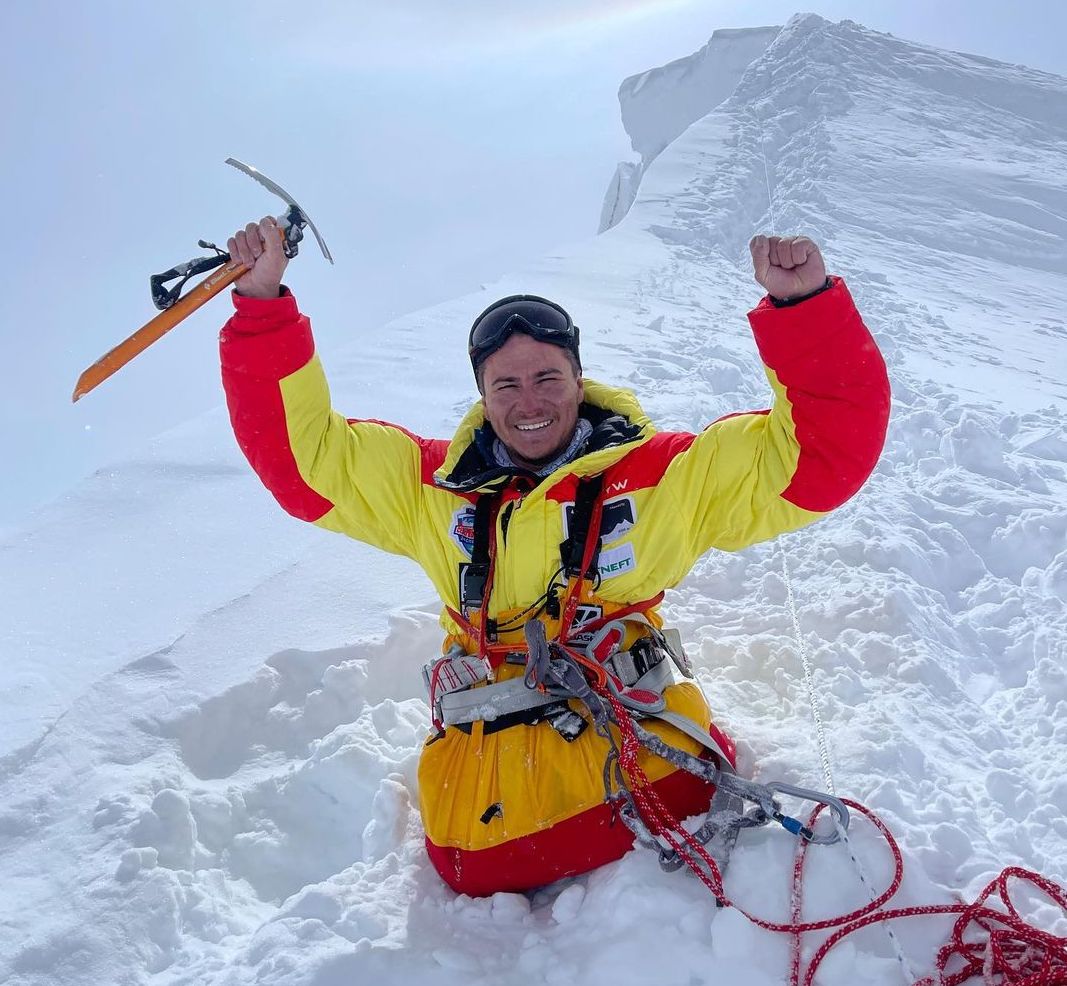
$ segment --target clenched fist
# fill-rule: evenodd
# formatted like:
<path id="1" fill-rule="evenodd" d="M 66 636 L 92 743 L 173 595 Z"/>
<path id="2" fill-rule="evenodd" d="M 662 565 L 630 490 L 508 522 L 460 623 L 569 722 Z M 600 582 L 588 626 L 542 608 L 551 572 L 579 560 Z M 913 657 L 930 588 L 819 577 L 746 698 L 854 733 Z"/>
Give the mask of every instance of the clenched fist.
<path id="1" fill-rule="evenodd" d="M 818 246 L 807 236 L 792 236 L 788 237 L 757 235 L 749 243 L 753 263 L 755 280 L 775 299 L 788 300 L 814 292 L 826 283 L 826 268 Z"/>
<path id="2" fill-rule="evenodd" d="M 257 298 L 279 298 L 281 279 L 288 262 L 284 252 L 282 233 L 275 217 L 267 216 L 258 223 L 250 223 L 228 240 L 227 248 L 232 259 L 240 262 L 251 269 L 235 282 L 236 291 L 241 295 Z"/>

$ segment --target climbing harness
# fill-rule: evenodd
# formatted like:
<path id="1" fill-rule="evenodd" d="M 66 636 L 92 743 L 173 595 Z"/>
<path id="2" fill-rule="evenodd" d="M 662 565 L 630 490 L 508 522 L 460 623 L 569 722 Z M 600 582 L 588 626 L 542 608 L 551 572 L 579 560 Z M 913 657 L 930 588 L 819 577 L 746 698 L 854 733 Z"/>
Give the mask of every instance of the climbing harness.
<path id="1" fill-rule="evenodd" d="M 500 632 L 516 624 L 516 617 L 502 624 L 487 617 L 495 567 L 497 518 L 501 509 L 501 490 L 483 494 L 474 505 L 472 561 L 460 569 L 461 612 L 448 611 L 479 648 L 475 656 L 457 644 L 423 669 L 436 731 L 450 726 L 468 730 L 478 721 L 485 734 L 516 725 L 548 721 L 565 740 L 574 741 L 590 723 L 610 747 L 604 770 L 605 800 L 640 843 L 656 850 L 664 870 L 690 866 L 724 902 L 721 874 L 741 830 L 776 822 L 798 837 L 821 844 L 834 844 L 849 824 L 848 808 L 835 797 L 782 784 L 759 784 L 739 778 L 733 770 L 733 746 L 713 724 L 707 728 L 668 708 L 663 692 L 675 682 L 672 666 L 686 679 L 695 677 L 676 631 L 658 629 L 645 614 L 663 595 L 574 626 L 583 580 L 597 580 L 603 478 L 599 475 L 580 479 L 569 516 L 568 537 L 560 546 L 561 565 L 540 599 L 520 614 L 526 646 L 497 643 Z M 689 833 L 663 807 L 636 760 L 640 747 L 715 787 L 706 819 L 695 833 Z M 818 834 L 782 810 L 780 797 L 791 796 L 831 806 L 836 826 Z M 635 721 L 650 718 L 664 721 L 696 741 L 703 752 L 699 757 L 670 745 Z M 505 663 L 524 665 L 524 676 L 495 681 L 495 670 Z M 549 642 L 541 613 L 560 620 L 558 638 Z M 626 649 L 627 625 L 640 625 L 642 631 Z M 566 579 L 564 596 L 556 582 L 561 574 Z M 585 715 L 571 707 L 579 702 Z"/>
<path id="2" fill-rule="evenodd" d="M 1006 986 L 1053 986 L 1067 984 L 1067 939 L 1036 929 L 1023 920 L 1009 893 L 1008 880 L 1026 881 L 1067 912 L 1067 891 L 1033 872 L 1009 867 L 973 903 L 887 908 L 902 881 L 904 859 L 883 820 L 858 802 L 836 797 L 824 727 L 818 706 L 811 663 L 801 630 L 785 548 L 781 557 L 787 597 L 813 717 L 827 794 L 778 782 L 757 784 L 734 773 L 731 747 L 725 737 L 667 709 L 663 691 L 674 682 L 673 667 L 690 679 L 693 672 L 674 633 L 657 629 L 644 615 L 662 596 L 575 626 L 582 581 L 596 579 L 596 561 L 601 510 L 599 483 L 580 482 L 567 539 L 561 546 L 561 566 L 540 599 L 521 613 L 499 624 L 486 617 L 494 575 L 499 494 L 484 494 L 475 507 L 475 544 L 461 612 L 449 612 L 478 648 L 473 656 L 458 644 L 424 669 L 436 728 L 466 729 L 480 721 L 485 731 L 547 720 L 563 738 L 573 742 L 590 724 L 609 746 L 603 772 L 606 801 L 637 843 L 656 851 L 665 871 L 688 867 L 709 889 L 719 906 L 736 908 L 757 927 L 791 936 L 791 986 L 810 986 L 826 954 L 853 931 L 877 922 L 886 928 L 906 979 L 917 986 L 957 986 L 976 974 Z M 740 832 L 775 822 L 797 838 L 790 920 L 772 922 L 751 913 L 727 895 L 722 877 Z M 845 915 L 814 921 L 802 920 L 803 870 L 808 844 L 830 845 L 843 843 L 872 899 Z M 642 749 L 715 786 L 710 806 L 700 827 L 691 833 L 669 812 L 638 761 Z M 917 978 L 888 922 L 902 917 L 957 913 L 951 941 L 937 955 L 937 977 Z M 886 889 L 876 894 L 847 838 L 853 811 L 862 816 L 879 831 L 894 857 L 894 876 Z M 652 718 L 667 722 L 698 741 L 703 752 L 695 756 L 668 743 L 641 723 Z M 814 931 L 831 931 L 801 974 L 802 935 Z M 797 798 L 815 805 L 806 821 L 784 812 L 783 798 Z M 523 665 L 523 676 L 495 681 L 495 670 L 505 663 Z M 522 626 L 525 645 L 499 643 L 500 633 Z M 625 649 L 627 623 L 643 624 L 644 633 Z M 549 641 L 542 613 L 560 621 L 557 638 Z M 988 936 L 984 946 L 974 942 L 971 926 Z M 820 816 L 828 811 L 832 825 L 819 825 Z"/>
<path id="3" fill-rule="evenodd" d="M 529 657 L 525 684 L 582 701 L 592 718 L 596 731 L 608 742 L 610 750 L 605 767 L 606 796 L 639 843 L 658 851 L 664 869 L 672 870 L 688 864 L 720 901 L 725 901 L 721 873 L 740 830 L 776 822 L 795 835 L 818 844 L 833 844 L 850 822 L 846 805 L 832 796 L 779 783 L 760 784 L 740 778 L 720 745 L 707 733 L 701 734 L 686 718 L 649 710 L 643 697 L 636 701 L 609 678 L 605 684 L 587 679 L 580 654 L 563 643 L 547 640 L 543 623 L 531 621 L 524 627 Z M 715 786 L 716 792 L 705 821 L 698 833 L 690 833 L 666 811 L 636 759 L 641 747 Z M 820 834 L 782 811 L 778 794 L 790 795 L 831 807 L 839 828 Z M 673 724 L 702 743 L 715 756 L 713 761 L 675 748 L 634 720 L 635 713 L 655 716 Z M 756 806 L 747 813 L 742 813 L 745 800 Z M 615 726 L 622 737 L 618 741 L 609 726 Z"/>

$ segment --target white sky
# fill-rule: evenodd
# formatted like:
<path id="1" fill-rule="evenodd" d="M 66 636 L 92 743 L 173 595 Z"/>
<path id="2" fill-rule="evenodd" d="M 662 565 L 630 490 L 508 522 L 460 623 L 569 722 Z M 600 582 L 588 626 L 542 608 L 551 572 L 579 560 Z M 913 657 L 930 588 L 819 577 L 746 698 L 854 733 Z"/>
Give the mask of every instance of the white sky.
<path id="1" fill-rule="evenodd" d="M 0 482 L 0 534 L 25 523 L 31 510 L 162 430 L 221 402 L 214 337 L 230 305 L 215 301 L 75 407 L 69 397 L 79 371 L 153 315 L 147 276 L 200 253 L 198 237 L 223 241 L 236 225 L 280 209 L 277 201 L 221 162 L 231 154 L 255 164 L 291 190 L 317 222 L 337 260 L 330 269 L 309 244 L 287 279 L 314 321 L 322 350 L 361 340 L 374 345 L 374 327 L 389 318 L 473 289 L 559 245 L 595 234 L 602 196 L 617 162 L 630 154 L 615 95 L 623 78 L 698 50 L 716 28 L 784 23 L 798 8 L 788 3 L 537 0 L 522 5 L 428 0 L 332 3 L 141 4 L 132 0 L 76 4 L 11 0 L 0 9 L 5 56 L 0 62 L 5 291 L 0 292 L 0 341 L 8 374 L 0 394 L 0 437 L 7 467 Z M 1047 0 L 1014 3 L 903 2 L 823 2 L 814 10 L 832 20 L 847 18 L 906 38 L 1067 74 L 1067 13 Z"/>

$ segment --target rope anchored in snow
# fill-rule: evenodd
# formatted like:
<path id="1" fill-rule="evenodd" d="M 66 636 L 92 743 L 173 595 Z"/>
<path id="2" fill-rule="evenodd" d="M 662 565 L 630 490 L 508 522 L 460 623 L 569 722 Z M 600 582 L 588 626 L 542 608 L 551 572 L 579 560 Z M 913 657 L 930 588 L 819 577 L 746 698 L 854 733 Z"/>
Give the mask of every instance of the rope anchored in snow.
<path id="1" fill-rule="evenodd" d="M 839 942 L 861 928 L 880 922 L 884 927 L 907 979 L 914 986 L 957 986 L 979 976 L 987 986 L 1067 986 L 1067 939 L 1036 928 L 1022 918 L 1010 895 L 1008 885 L 1011 878 L 1027 882 L 1045 894 L 1067 914 L 1067 891 L 1048 879 L 1020 867 L 1007 867 L 986 887 L 974 902 L 884 909 L 900 887 L 903 874 L 903 858 L 896 841 L 882 820 L 869 809 L 849 799 L 844 802 L 865 817 L 879 830 L 894 858 L 894 875 L 889 887 L 863 908 L 826 922 L 801 923 L 803 867 L 807 843 L 799 843 L 794 865 L 791 925 L 774 926 L 745 914 L 760 927 L 792 934 L 791 985 L 801 985 L 801 935 L 806 931 L 837 928 L 817 949 L 803 977 L 803 986 L 811 986 L 818 966 Z M 938 951 L 935 976 L 916 978 L 889 923 L 899 918 L 958 913 L 949 942 Z M 826 784 L 833 791 L 831 766 L 808 653 L 800 627 L 786 551 L 782 545 L 782 568 L 787 590 L 787 600 L 800 656 Z M 842 841 L 864 885 L 870 890 L 869 881 L 850 844 L 847 833 L 842 833 Z M 807 824 L 812 827 L 824 806 L 818 805 Z M 995 895 L 1003 910 L 988 905 Z"/>
<path id="2" fill-rule="evenodd" d="M 586 706 L 598 734 L 606 740 L 610 750 L 604 769 L 606 796 L 640 843 L 658 851 L 663 867 L 670 870 L 687 864 L 721 902 L 725 902 L 722 886 L 722 870 L 740 829 L 765 825 L 773 821 L 805 841 L 828 845 L 837 841 L 850 822 L 846 805 L 835 797 L 780 783 L 760 785 L 721 769 L 715 763 L 672 746 L 634 721 L 630 709 L 641 712 L 650 704 L 639 690 L 619 689 L 601 666 L 562 642 L 548 641 L 543 623 L 533 619 L 524 626 L 528 653 L 525 684 L 553 695 L 577 699 Z M 716 786 L 716 800 L 729 806 L 724 810 L 714 803 L 701 830 L 690 834 L 660 800 L 637 758 L 641 748 Z M 776 794 L 792 795 L 830 807 L 835 817 L 835 827 L 822 834 L 783 812 Z M 755 808 L 743 814 L 743 801 L 754 802 Z M 621 743 L 610 730 L 613 724 L 619 731 Z M 714 843 L 717 853 L 705 847 Z"/>
<path id="3" fill-rule="evenodd" d="M 1008 890 L 1008 880 L 1015 879 L 1027 882 L 1045 894 L 1067 914 L 1067 891 L 1046 878 L 1020 867 L 1007 867 L 986 887 L 974 902 L 881 909 L 898 891 L 903 875 L 903 858 L 896 841 L 882 820 L 867 808 L 848 800 L 848 805 L 867 817 L 881 833 L 893 854 L 895 869 L 889 888 L 864 908 L 839 918 L 805 924 L 801 922 L 802 881 L 806 844 L 800 842 L 793 869 L 792 925 L 772 926 L 750 917 L 758 926 L 789 932 L 793 937 L 791 986 L 811 986 L 820 963 L 839 942 L 860 928 L 901 918 L 942 914 L 959 914 L 948 943 L 940 949 L 936 961 L 937 974 L 916 980 L 913 986 L 956 986 L 979 976 L 987 986 L 1059 986 L 1067 985 L 1067 939 L 1034 927 L 1021 916 Z M 804 931 L 831 928 L 838 929 L 819 946 L 801 980 L 801 936 Z M 988 905 L 995 895 L 1003 910 Z M 813 811 L 809 824 L 813 824 L 822 806 Z"/>
<path id="4" fill-rule="evenodd" d="M 886 824 L 863 804 L 778 783 L 759 785 L 720 770 L 712 763 L 671 746 L 636 722 L 620 695 L 614 693 L 590 662 L 569 646 L 547 641 L 543 624 L 531 620 L 525 627 L 529 656 L 526 685 L 579 699 L 586 705 L 598 733 L 608 741 L 611 751 L 605 766 L 605 784 L 620 817 L 632 829 L 638 842 L 661 851 L 661 861 L 676 869 L 684 863 L 710 890 L 719 905 L 736 909 L 759 928 L 792 936 L 791 986 L 812 986 L 815 973 L 831 949 L 858 929 L 906 917 L 959 914 L 949 942 L 937 953 L 937 974 L 916 980 L 909 974 L 915 986 L 957 986 L 979 975 L 987 986 L 1067 986 L 1067 939 L 1031 926 L 1020 914 L 1008 891 L 1008 881 L 1015 878 L 1030 884 L 1067 912 L 1067 891 L 1040 875 L 1018 867 L 1008 867 L 984 889 L 975 902 L 886 909 L 903 881 L 903 856 Z M 845 838 L 850 808 L 866 817 L 882 835 L 895 860 L 891 884 L 868 903 L 843 915 L 815 921 L 802 921 L 803 873 L 808 843 L 831 844 Z M 797 836 L 790 921 L 772 922 L 752 914 L 728 897 L 722 882 L 722 858 L 706 847 L 715 837 L 729 849 L 740 830 L 777 821 Z M 637 760 L 641 747 L 718 786 L 735 798 L 756 802 L 750 812 L 712 812 L 700 833 L 691 833 L 666 808 Z M 818 802 L 805 824 L 782 813 L 774 794 L 789 794 Z M 837 929 L 818 948 L 803 976 L 801 968 L 801 942 L 804 933 Z M 835 817 L 834 831 L 817 835 L 816 822 L 828 807 Z M 609 727 L 615 725 L 621 738 L 617 742 Z M 990 905 L 991 900 L 998 900 L 1002 909 Z"/>

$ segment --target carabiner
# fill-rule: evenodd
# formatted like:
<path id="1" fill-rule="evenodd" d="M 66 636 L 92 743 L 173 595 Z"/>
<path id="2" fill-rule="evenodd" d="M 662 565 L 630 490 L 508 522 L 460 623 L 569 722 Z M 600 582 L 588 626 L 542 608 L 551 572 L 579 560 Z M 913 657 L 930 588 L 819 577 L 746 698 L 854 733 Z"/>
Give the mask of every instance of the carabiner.
<path id="1" fill-rule="evenodd" d="M 817 834 L 811 829 L 794 819 L 784 815 L 775 803 L 776 810 L 771 816 L 791 832 L 802 837 L 810 843 L 821 845 L 831 845 L 837 843 L 841 837 L 840 831 L 847 831 L 850 820 L 849 810 L 841 800 L 829 794 L 802 788 L 782 782 L 769 782 L 765 788 L 772 793 L 778 793 L 827 806 L 835 816 L 836 823 L 832 831 L 822 835 Z"/>

